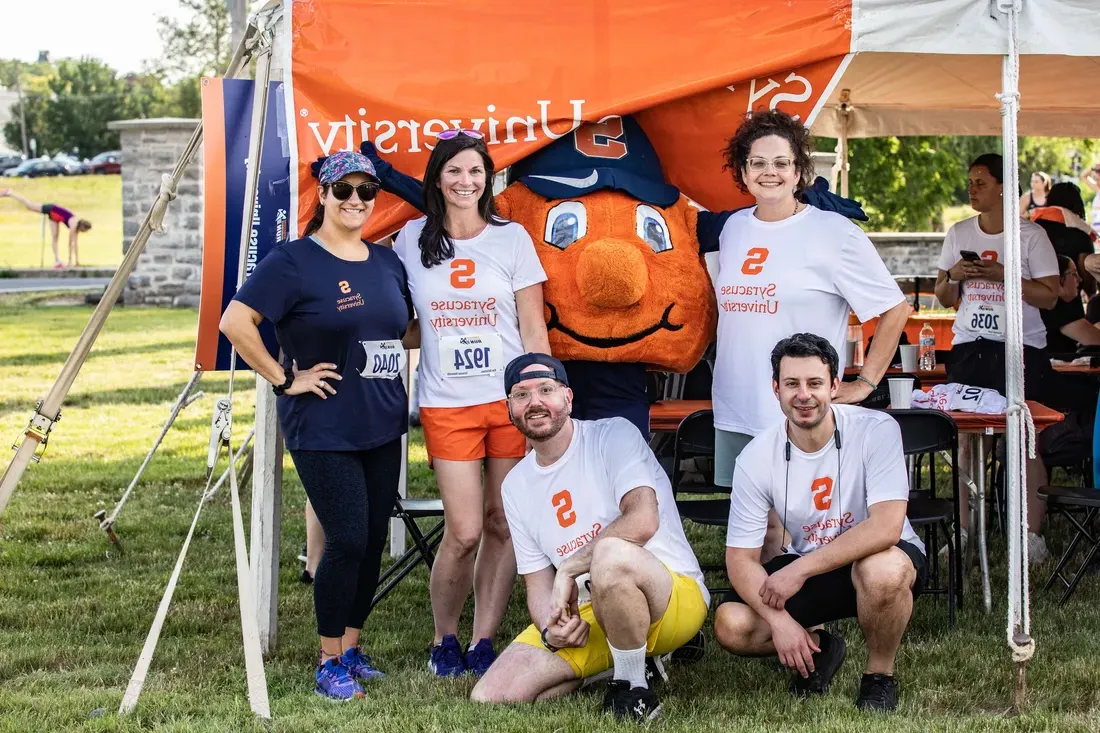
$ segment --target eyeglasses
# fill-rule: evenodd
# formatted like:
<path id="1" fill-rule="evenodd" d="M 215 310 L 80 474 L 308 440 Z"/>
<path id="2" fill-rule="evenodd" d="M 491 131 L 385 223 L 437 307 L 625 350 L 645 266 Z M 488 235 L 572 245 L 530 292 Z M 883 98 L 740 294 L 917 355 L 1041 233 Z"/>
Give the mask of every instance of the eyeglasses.
<path id="1" fill-rule="evenodd" d="M 515 390 L 508 395 L 508 400 L 519 407 L 527 404 L 531 401 L 532 395 L 537 394 L 541 402 L 554 396 L 559 390 L 559 386 L 548 384 L 539 387 L 535 390 Z"/>
<path id="2" fill-rule="evenodd" d="M 476 130 L 460 129 L 448 129 L 438 134 L 437 138 L 441 140 L 447 140 L 455 138 L 460 134 L 476 139 L 484 139 L 484 134 Z"/>
<path id="3" fill-rule="evenodd" d="M 793 161 L 789 158 L 777 158 L 770 161 L 761 157 L 750 157 L 747 162 L 747 166 L 750 171 L 757 173 L 765 171 L 769 166 L 774 168 L 777 173 L 787 173 L 793 166 Z"/>
<path id="4" fill-rule="evenodd" d="M 362 183 L 357 185 L 353 185 L 345 181 L 338 181 L 330 184 L 330 191 L 335 198 L 340 201 L 344 201 L 350 198 L 353 190 L 357 193 L 360 200 L 364 202 L 371 201 L 376 197 L 379 190 L 379 185 L 374 183 Z"/>

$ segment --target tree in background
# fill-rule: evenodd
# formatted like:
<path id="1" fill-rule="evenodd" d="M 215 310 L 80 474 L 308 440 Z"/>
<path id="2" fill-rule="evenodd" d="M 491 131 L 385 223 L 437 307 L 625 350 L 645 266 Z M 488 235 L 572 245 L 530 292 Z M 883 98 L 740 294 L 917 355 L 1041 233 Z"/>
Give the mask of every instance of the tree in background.
<path id="1" fill-rule="evenodd" d="M 0 86 L 13 90 L 17 89 L 21 81 L 25 104 L 26 132 L 28 140 L 33 140 L 39 137 L 40 131 L 44 129 L 43 114 L 48 93 L 48 81 L 55 71 L 53 64 L 48 62 L 29 64 L 10 59 L 0 59 Z M 22 150 L 21 110 L 17 101 L 10 109 L 10 121 L 4 125 L 2 132 L 5 142 L 14 149 Z"/>
<path id="2" fill-rule="evenodd" d="M 177 116 L 195 118 L 201 117 L 200 77 L 219 75 L 225 70 L 233 51 L 230 40 L 230 17 L 226 0 L 179 0 L 179 4 L 187 19 L 182 22 L 171 16 L 158 16 L 158 33 L 164 46 L 162 57 L 150 67 L 158 77 L 171 84 L 169 95 Z"/>
<path id="3" fill-rule="evenodd" d="M 967 205 L 967 167 L 978 155 L 991 152 L 1002 153 L 1000 137 L 936 137 L 904 137 L 858 138 L 849 140 L 849 195 L 862 202 L 869 217 L 866 228 L 871 231 L 944 231 L 944 212 L 947 207 Z M 1043 170 L 1058 180 L 1076 180 L 1084 166 L 1090 165 L 1100 152 L 1100 141 L 1077 138 L 1024 137 L 1019 140 L 1021 182 L 1025 189 L 1032 171 Z M 830 152 L 837 144 L 833 138 L 817 138 L 817 150 Z M 1086 205 L 1091 199 L 1091 192 L 1082 190 Z"/>

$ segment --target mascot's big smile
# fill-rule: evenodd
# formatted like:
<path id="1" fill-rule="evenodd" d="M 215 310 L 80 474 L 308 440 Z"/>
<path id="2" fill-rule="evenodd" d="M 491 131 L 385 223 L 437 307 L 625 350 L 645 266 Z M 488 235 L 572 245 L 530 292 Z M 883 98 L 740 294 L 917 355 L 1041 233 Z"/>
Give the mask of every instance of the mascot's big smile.
<path id="1" fill-rule="evenodd" d="M 659 322 L 640 331 L 621 337 L 597 337 L 580 334 L 561 323 L 556 308 L 548 300 L 545 304 L 549 311 L 550 317 L 547 323 L 548 331 L 556 329 L 580 343 L 597 348 L 611 348 L 625 345 L 639 341 L 663 329 L 671 331 L 677 331 L 683 328 L 683 324 L 672 324 L 668 319 L 674 304 L 670 303 L 665 309 Z"/>

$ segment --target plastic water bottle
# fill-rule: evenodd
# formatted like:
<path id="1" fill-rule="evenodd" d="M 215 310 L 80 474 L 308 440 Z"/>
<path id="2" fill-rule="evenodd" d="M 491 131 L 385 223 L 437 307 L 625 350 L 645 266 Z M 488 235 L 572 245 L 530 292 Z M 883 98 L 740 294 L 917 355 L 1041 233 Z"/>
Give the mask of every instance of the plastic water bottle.
<path id="1" fill-rule="evenodd" d="M 934 370 L 936 366 L 935 347 L 935 336 L 934 331 L 930 324 L 926 322 L 920 331 L 919 340 L 919 361 L 918 366 L 921 371 L 930 371 Z"/>

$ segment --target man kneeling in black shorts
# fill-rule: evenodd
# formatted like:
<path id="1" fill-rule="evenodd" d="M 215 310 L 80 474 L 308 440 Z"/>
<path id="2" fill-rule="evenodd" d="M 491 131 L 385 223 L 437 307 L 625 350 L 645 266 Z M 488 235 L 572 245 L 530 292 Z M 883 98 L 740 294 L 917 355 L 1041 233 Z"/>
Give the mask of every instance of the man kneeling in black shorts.
<path id="1" fill-rule="evenodd" d="M 796 671 L 790 689 L 799 696 L 825 692 L 846 655 L 845 641 L 825 631 L 811 628 L 836 619 L 857 617 L 870 652 L 856 705 L 865 709 L 894 710 L 898 690 L 893 674 L 895 656 L 912 611 L 913 599 L 923 585 L 926 573 L 925 548 L 906 518 L 909 488 L 899 425 L 887 414 L 848 405 L 832 405 L 838 386 L 838 355 L 827 340 L 812 334 L 797 334 L 778 343 L 771 354 L 773 388 L 787 419 L 754 438 L 739 456 L 735 469 L 727 541 L 727 569 L 734 589 L 716 611 L 715 630 L 720 645 L 735 654 L 745 656 L 777 655 L 786 668 Z M 790 536 L 782 554 L 762 565 L 760 559 L 770 511 L 774 508 Z"/>

